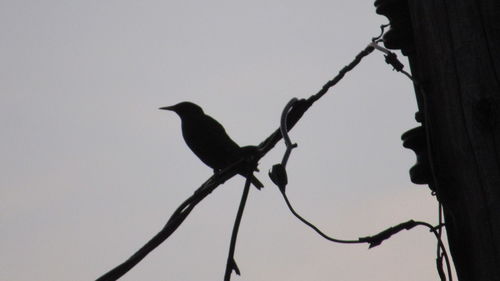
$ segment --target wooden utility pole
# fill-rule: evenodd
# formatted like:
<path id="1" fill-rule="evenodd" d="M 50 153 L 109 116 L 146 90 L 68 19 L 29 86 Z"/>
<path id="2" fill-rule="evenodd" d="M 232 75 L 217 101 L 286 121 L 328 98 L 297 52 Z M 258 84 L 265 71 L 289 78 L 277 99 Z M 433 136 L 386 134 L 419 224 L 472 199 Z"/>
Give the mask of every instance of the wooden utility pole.
<path id="1" fill-rule="evenodd" d="M 438 199 L 443 205 L 450 249 L 460 281 L 491 281 L 500 280 L 500 0 L 376 0 L 377 13 L 385 14 L 391 22 L 391 33 L 384 37 L 387 48 L 401 49 L 409 59 L 413 76 L 416 80 L 415 90 L 419 107 L 419 120 L 422 124 L 423 147 L 416 149 L 420 161 L 412 170 L 412 181 L 420 183 L 428 183 L 436 192 Z"/>

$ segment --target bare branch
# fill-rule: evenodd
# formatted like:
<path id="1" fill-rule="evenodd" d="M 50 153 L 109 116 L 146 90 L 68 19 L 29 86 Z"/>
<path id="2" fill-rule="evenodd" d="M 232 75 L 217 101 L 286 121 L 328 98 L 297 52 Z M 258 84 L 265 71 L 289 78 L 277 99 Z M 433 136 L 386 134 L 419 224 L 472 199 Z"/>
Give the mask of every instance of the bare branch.
<path id="1" fill-rule="evenodd" d="M 217 174 L 215 174 L 211 177 L 194 192 L 195 193 L 182 203 L 171 216 L 168 221 L 162 229 L 142 247 L 128 259 L 99 278 L 95 281 L 115 281 L 121 277 L 136 265 L 152 251 L 164 241 L 179 227 L 196 205 L 212 192 L 216 188 L 221 184 L 235 175 L 240 171 L 246 167 L 247 163 L 242 159 Z"/>
<path id="2" fill-rule="evenodd" d="M 180 205 L 170 218 L 162 230 L 151 239 L 133 255 L 127 260 L 99 278 L 95 281 L 112 281 L 116 280 L 122 276 L 136 265 L 152 251 L 164 241 L 176 230 L 189 214 L 196 205 L 221 184 L 241 171 L 250 164 L 244 159 L 241 160 L 208 179 L 195 193 Z M 346 73 L 354 68 L 361 60 L 364 57 L 371 53 L 375 49 L 369 45 L 355 57 L 353 61 L 342 69 L 339 72 L 334 78 L 326 83 L 317 94 L 313 95 L 307 99 L 302 99 L 295 101 L 287 116 L 286 129 L 290 131 L 312 104 L 324 95 L 327 91 L 341 80 Z M 259 155 L 255 155 L 255 159 L 249 162 L 255 163 L 268 153 L 283 137 L 279 127 L 265 140 L 259 145 L 258 149 Z M 231 261 L 231 270 L 239 271 L 233 258 Z"/>
<path id="3" fill-rule="evenodd" d="M 237 275 L 240 275 L 240 271 L 235 260 L 234 255 L 236 244 L 237 237 L 239 228 L 244 210 L 248 196 L 250 188 L 250 177 L 247 177 L 242 195 L 242 196 L 233 228 L 228 256 L 224 278 L 224 281 L 230 281 L 232 271 L 234 270 Z"/>

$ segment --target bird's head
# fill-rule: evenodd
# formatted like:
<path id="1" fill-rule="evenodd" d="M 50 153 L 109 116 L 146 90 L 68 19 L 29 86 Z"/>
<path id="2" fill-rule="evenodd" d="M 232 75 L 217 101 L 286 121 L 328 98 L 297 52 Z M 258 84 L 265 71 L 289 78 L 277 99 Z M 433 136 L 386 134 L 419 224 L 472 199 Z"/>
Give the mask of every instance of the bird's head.
<path id="1" fill-rule="evenodd" d="M 161 107 L 160 109 L 164 110 L 168 110 L 176 112 L 180 117 L 197 115 L 202 114 L 204 114 L 202 108 L 194 103 L 185 101 L 171 106 Z"/>

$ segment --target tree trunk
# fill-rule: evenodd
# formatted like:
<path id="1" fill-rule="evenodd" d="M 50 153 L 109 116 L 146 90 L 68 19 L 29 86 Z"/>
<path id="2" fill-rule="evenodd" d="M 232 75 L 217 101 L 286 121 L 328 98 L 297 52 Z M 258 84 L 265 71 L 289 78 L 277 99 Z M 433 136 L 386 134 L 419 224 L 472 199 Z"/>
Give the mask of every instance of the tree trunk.
<path id="1" fill-rule="evenodd" d="M 438 0 L 432 1 L 408 0 L 408 7 L 413 33 L 413 49 L 410 59 L 412 71 L 419 84 L 415 89 L 422 99 L 420 109 L 423 114 L 427 140 L 429 161 L 433 179 L 431 181 L 444 208 L 446 226 L 451 253 L 455 264 L 459 280 L 464 281 L 487 281 L 500 280 L 500 60 L 500 0 Z"/>

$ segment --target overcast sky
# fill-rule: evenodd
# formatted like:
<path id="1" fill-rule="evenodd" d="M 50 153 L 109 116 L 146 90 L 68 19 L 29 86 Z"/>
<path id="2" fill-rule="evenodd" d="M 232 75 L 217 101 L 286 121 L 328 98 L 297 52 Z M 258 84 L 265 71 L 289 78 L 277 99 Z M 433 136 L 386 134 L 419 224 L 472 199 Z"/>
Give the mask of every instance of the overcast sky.
<path id="1" fill-rule="evenodd" d="M 161 228 L 175 208 L 213 173 L 184 144 L 177 115 L 157 108 L 186 100 L 194 101 L 222 123 L 234 140 L 242 145 L 257 144 L 278 127 L 280 111 L 291 97 L 307 97 L 316 92 L 376 36 L 386 18 L 376 15 L 372 1 L 173 1 L 31 1 L 0 1 L 0 171 L 0 280 L 19 281 L 93 280 L 129 257 Z M 329 234 L 346 240 L 367 236 L 409 219 L 437 222 L 437 204 L 426 186 L 411 185 L 407 170 L 415 163 L 415 155 L 401 146 L 400 134 L 417 125 L 413 117 L 417 108 L 411 83 L 384 63 L 382 53 L 374 52 L 308 111 L 290 135 L 299 145 L 289 160 L 288 196 L 299 212 Z M 337 245 L 323 239 L 292 216 L 266 172 L 281 159 L 284 148 L 282 142 L 260 162 L 258 177 L 266 186 L 261 192 L 252 189 L 239 234 L 235 257 L 243 275 L 231 280 L 317 280 L 437 280 L 434 237 L 423 227 L 403 232 L 370 251 L 366 245 Z M 175 234 L 120 280 L 222 281 L 231 231 L 244 181 L 240 176 L 225 183 L 199 204 Z"/>

